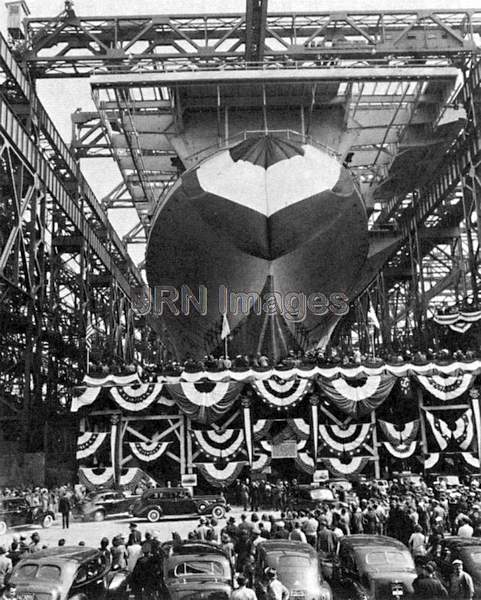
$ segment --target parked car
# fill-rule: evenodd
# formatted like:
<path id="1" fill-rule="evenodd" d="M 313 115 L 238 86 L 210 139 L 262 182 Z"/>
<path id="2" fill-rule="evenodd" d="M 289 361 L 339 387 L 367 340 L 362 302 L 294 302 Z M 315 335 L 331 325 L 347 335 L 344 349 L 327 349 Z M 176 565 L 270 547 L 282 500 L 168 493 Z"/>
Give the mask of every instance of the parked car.
<path id="1" fill-rule="evenodd" d="M 433 557 L 437 566 L 437 570 L 445 584 L 448 584 L 451 575 L 453 571 L 452 562 L 458 558 L 463 562 L 464 570 L 472 576 L 475 592 L 475 599 L 481 599 L 481 538 L 466 538 L 454 536 L 443 539 L 440 545 L 439 555 Z"/>
<path id="2" fill-rule="evenodd" d="M 45 511 L 40 507 L 32 507 L 25 498 L 5 498 L 0 501 L 0 535 L 5 534 L 8 528 L 28 524 L 40 525 L 45 528 L 51 527 L 55 519 L 55 514 L 49 510 Z"/>
<path id="3" fill-rule="evenodd" d="M 131 511 L 134 517 L 141 518 L 145 518 L 151 522 L 158 522 L 163 516 L 210 515 L 218 519 L 224 518 L 226 513 L 230 508 L 225 498 L 221 495 L 192 496 L 187 488 L 177 487 L 175 488 L 158 488 L 146 490 L 140 498 L 133 505 Z"/>
<path id="4" fill-rule="evenodd" d="M 163 563 L 163 588 L 160 597 L 164 599 L 175 600 L 195 598 L 200 598 L 220 600 L 228 600 L 232 591 L 233 575 L 231 564 L 227 555 L 218 544 L 210 542 L 194 541 L 188 541 L 178 544 L 167 544 L 163 545 L 165 556 Z"/>
<path id="5" fill-rule="evenodd" d="M 129 514 L 132 506 L 137 497 L 128 497 L 120 491 L 110 490 L 104 490 L 99 492 L 92 492 L 87 495 L 85 499 L 81 501 L 74 507 L 73 512 L 74 517 L 87 520 L 103 521 L 106 517 L 117 516 L 124 514 Z"/>
<path id="6" fill-rule="evenodd" d="M 296 510 L 303 510 L 307 511 L 317 509 L 322 503 L 326 503 L 333 505 L 337 502 L 333 492 L 329 487 L 317 486 L 313 484 L 302 484 L 298 486 L 296 494 L 293 499 L 294 505 Z"/>
<path id="7" fill-rule="evenodd" d="M 412 556 L 406 546 L 398 540 L 386 536 L 357 534 L 341 538 L 332 571 L 332 582 L 334 589 L 338 588 L 342 589 L 346 596 L 358 600 L 383 600 L 405 598 L 412 596 L 413 590 L 412 583 L 417 576 Z"/>
<path id="8" fill-rule="evenodd" d="M 97 549 L 79 546 L 69 547 L 57 547 L 41 551 L 21 560 L 14 568 L 9 580 L 16 585 L 18 600 L 46 600 L 52 598 L 56 600 L 67 600 L 71 598 L 78 600 L 127 600 L 128 596 L 127 587 L 128 571 L 113 571 L 108 557 Z"/>
<path id="9" fill-rule="evenodd" d="M 331 586 L 324 580 L 321 572 L 318 554 L 310 545 L 299 541 L 283 540 L 267 540 L 258 545 L 254 579 L 257 598 L 261 600 L 266 599 L 266 587 L 267 581 L 265 571 L 270 567 L 276 569 L 278 578 L 288 589 L 290 598 L 301 600 L 332 600 Z"/>

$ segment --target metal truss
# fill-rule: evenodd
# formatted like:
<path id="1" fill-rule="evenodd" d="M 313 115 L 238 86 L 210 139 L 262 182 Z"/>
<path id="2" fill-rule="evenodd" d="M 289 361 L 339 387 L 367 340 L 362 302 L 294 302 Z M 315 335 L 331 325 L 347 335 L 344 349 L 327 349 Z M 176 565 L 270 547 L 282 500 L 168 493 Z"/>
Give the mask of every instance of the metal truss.
<path id="1" fill-rule="evenodd" d="M 35 77 L 89 76 L 93 70 L 107 72 L 120 68 L 124 70 L 169 68 L 182 65 L 209 66 L 229 64 L 244 67 L 248 61 L 286 61 L 315 62 L 319 68 L 330 67 L 333 60 L 340 66 L 358 60 L 368 61 L 392 58 L 405 65 L 415 57 L 443 56 L 455 61 L 464 53 L 476 50 L 476 38 L 481 26 L 481 11 L 471 10 L 340 11 L 293 13 L 265 13 L 265 3 L 258 0 L 247 4 L 247 14 L 209 14 L 91 17 L 77 17 L 69 3 L 68 9 L 56 18 L 29 18 L 24 20 L 24 26 L 11 28 L 11 33 L 17 40 L 17 49 Z"/>

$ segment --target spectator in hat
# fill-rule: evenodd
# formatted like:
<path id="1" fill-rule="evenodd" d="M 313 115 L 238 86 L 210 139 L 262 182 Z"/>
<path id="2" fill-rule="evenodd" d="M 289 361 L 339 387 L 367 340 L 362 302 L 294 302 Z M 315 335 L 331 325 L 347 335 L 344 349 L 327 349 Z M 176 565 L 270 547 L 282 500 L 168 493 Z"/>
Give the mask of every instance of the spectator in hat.
<path id="1" fill-rule="evenodd" d="M 66 542 L 67 541 L 63 538 L 60 538 L 58 541 L 58 547 L 62 547 L 65 546 Z"/>
<path id="2" fill-rule="evenodd" d="M 11 600 L 15 598 L 16 598 L 16 586 L 13 582 L 9 582 L 4 586 L 2 594 L 0 597 L 0 600 Z"/>
<path id="3" fill-rule="evenodd" d="M 196 529 L 196 533 L 197 533 L 199 539 L 203 540 L 207 540 L 209 536 L 210 527 L 207 523 L 207 519 L 203 516 L 201 516 L 199 520 L 199 523 Z"/>
<path id="4" fill-rule="evenodd" d="M 41 551 L 42 547 L 41 546 L 40 540 L 40 536 L 38 532 L 34 532 L 31 536 L 31 542 L 28 547 L 30 553 L 35 553 Z"/>
<path id="5" fill-rule="evenodd" d="M 230 597 L 231 600 L 257 600 L 256 593 L 251 589 L 247 587 L 247 578 L 241 574 L 236 579 L 238 585 L 237 589 L 233 590 Z"/>
<path id="6" fill-rule="evenodd" d="M 458 536 L 467 538 L 471 538 L 473 535 L 474 530 L 472 526 L 470 524 L 468 519 L 463 517 L 464 518 L 459 519 L 459 527 L 457 533 Z"/>
<path id="7" fill-rule="evenodd" d="M 277 579 L 277 573 L 276 569 L 272 568 L 267 568 L 266 571 L 267 584 L 266 587 L 266 600 L 289 600 L 289 592 L 287 588 Z"/>
<path id="8" fill-rule="evenodd" d="M 418 575 L 413 582 L 414 596 L 415 600 L 442 600 L 448 598 L 448 592 L 438 579 L 434 578 L 434 568 L 429 564 L 418 563 L 416 567 Z"/>
<path id="9" fill-rule="evenodd" d="M 305 533 L 302 531 L 300 522 L 299 521 L 295 521 L 294 526 L 294 528 L 289 535 L 289 540 L 299 541 L 302 542 L 306 543 L 307 542 Z"/>
<path id="10" fill-rule="evenodd" d="M 129 526 L 130 531 L 127 544 L 129 546 L 135 544 L 136 544 L 140 545 L 141 543 L 142 537 L 140 531 L 138 530 L 137 523 L 132 522 Z"/>
<path id="11" fill-rule="evenodd" d="M 449 596 L 450 600 L 471 600 L 474 595 L 474 587 L 472 577 L 463 570 L 463 561 L 457 559 L 452 562 L 453 572 L 449 581 Z"/>
<path id="12" fill-rule="evenodd" d="M 113 538 L 112 543 L 111 553 L 112 559 L 112 569 L 118 569 L 122 570 L 127 568 L 127 553 L 125 545 L 123 536 L 120 534 Z"/>

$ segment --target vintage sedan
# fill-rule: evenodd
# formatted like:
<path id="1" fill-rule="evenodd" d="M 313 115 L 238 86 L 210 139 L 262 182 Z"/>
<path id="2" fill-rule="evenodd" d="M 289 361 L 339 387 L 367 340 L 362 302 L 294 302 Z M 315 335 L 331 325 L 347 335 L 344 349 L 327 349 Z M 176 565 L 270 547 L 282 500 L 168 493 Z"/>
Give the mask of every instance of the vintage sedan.
<path id="1" fill-rule="evenodd" d="M 55 514 L 49 510 L 45 511 L 40 507 L 32 507 L 25 498 L 11 497 L 13 498 L 3 498 L 0 502 L 0 535 L 5 534 L 8 528 L 18 526 L 31 524 L 47 528 L 51 526 L 55 519 Z"/>
<path id="2" fill-rule="evenodd" d="M 146 490 L 141 497 L 132 506 L 131 511 L 133 516 L 139 518 L 145 518 L 151 522 L 156 522 L 165 516 L 176 516 L 211 515 L 217 519 L 225 518 L 226 512 L 231 509 L 222 495 L 191 496 L 189 489 L 180 487 L 170 488 L 156 488 Z"/>
<path id="3" fill-rule="evenodd" d="M 331 600 L 332 596 L 330 585 L 323 579 L 320 567 L 318 554 L 310 545 L 299 541 L 283 540 L 266 540 L 258 545 L 255 569 L 255 589 L 258 600 L 266 599 L 266 569 L 272 568 L 276 569 L 278 578 L 289 590 L 289 597 L 293 600 Z"/>
<path id="4" fill-rule="evenodd" d="M 53 598 L 57 600 L 115 600 L 128 600 L 127 588 L 128 572 L 111 570 L 111 564 L 108 556 L 96 549 L 82 546 L 72 546 L 70 547 L 57 547 L 41 551 L 21 560 L 14 568 L 9 581 L 17 586 L 17 600 L 49 600 Z"/>
<path id="5" fill-rule="evenodd" d="M 307 511 L 314 510 L 323 504 L 328 504 L 332 506 L 337 502 L 332 489 L 326 486 L 318 486 L 314 484 L 299 485 L 293 498 L 293 507 L 297 510 L 303 510 Z"/>
<path id="6" fill-rule="evenodd" d="M 187 600 L 196 599 L 229 600 L 232 591 L 233 575 L 231 564 L 228 557 L 219 545 L 211 542 L 193 541 L 188 541 L 177 544 L 164 544 L 163 548 L 165 555 L 163 563 L 163 579 L 160 597 L 167 600 Z"/>
<path id="7" fill-rule="evenodd" d="M 341 538 L 333 567 L 333 587 L 341 589 L 348 598 L 358 600 L 383 600 L 405 598 L 411 597 L 414 591 L 412 584 L 417 575 L 412 557 L 406 546 L 398 540 L 386 536 L 357 534 Z"/>
<path id="8" fill-rule="evenodd" d="M 439 554 L 433 557 L 437 566 L 437 570 L 446 586 L 453 571 L 452 562 L 457 559 L 462 561 L 464 570 L 472 576 L 475 592 L 474 598 L 481 599 L 481 538 L 466 538 L 455 536 L 443 539 L 440 546 Z"/>
<path id="9" fill-rule="evenodd" d="M 73 514 L 75 518 L 86 520 L 102 521 L 107 517 L 123 515 L 128 515 L 132 505 L 136 498 L 128 497 L 120 491 L 112 490 L 105 490 L 97 492 L 92 492 L 88 495 L 74 507 Z"/>

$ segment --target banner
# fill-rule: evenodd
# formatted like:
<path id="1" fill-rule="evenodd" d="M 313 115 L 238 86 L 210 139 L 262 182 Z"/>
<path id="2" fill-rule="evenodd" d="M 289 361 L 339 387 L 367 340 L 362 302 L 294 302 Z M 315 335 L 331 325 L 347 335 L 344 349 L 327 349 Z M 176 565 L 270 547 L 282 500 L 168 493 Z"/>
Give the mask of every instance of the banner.
<path id="1" fill-rule="evenodd" d="M 309 423 L 305 420 L 301 418 L 296 418 L 292 419 L 288 419 L 287 421 L 289 425 L 295 433 L 297 438 L 307 440 L 310 436 L 310 427 Z"/>
<path id="2" fill-rule="evenodd" d="M 85 375 L 83 381 L 84 384 L 88 386 L 99 387 L 118 386 L 116 387 L 125 386 L 130 386 L 141 383 L 137 372 L 132 374 L 124 375 L 116 375 L 110 374 L 106 376 L 101 375 L 97 376 Z"/>
<path id="3" fill-rule="evenodd" d="M 306 452 L 299 452 L 295 460 L 295 463 L 297 467 L 307 473 L 312 475 L 316 469 L 316 465 L 312 457 Z"/>
<path id="4" fill-rule="evenodd" d="M 84 390 L 80 395 L 72 398 L 71 405 L 71 412 L 77 412 L 81 407 L 88 406 L 94 403 L 101 391 L 102 387 L 85 387 L 80 389 Z M 74 393 L 81 390 L 76 389 Z"/>
<path id="5" fill-rule="evenodd" d="M 264 438 L 267 433 L 269 432 L 272 422 L 271 420 L 264 419 L 260 419 L 255 422 L 253 426 L 253 439 L 257 441 Z"/>
<path id="6" fill-rule="evenodd" d="M 105 440 L 108 434 L 109 433 L 86 432 L 78 437 L 77 442 L 77 447 L 76 456 L 77 460 L 85 458 L 92 455 L 98 450 Z"/>
<path id="7" fill-rule="evenodd" d="M 428 410 L 425 411 L 426 419 L 430 426 L 435 439 L 441 450 L 446 450 L 448 444 L 452 441 L 458 445 L 460 449 L 465 451 L 469 449 L 473 441 L 474 435 L 473 413 L 470 407 L 454 422 L 454 429 L 450 427 L 447 422 L 435 416 Z"/>
<path id="8" fill-rule="evenodd" d="M 390 454 L 394 457 L 400 459 L 406 459 L 412 456 L 416 450 L 418 442 L 416 440 L 409 443 L 403 442 L 397 445 L 395 445 L 389 442 L 382 442 L 385 447 Z"/>
<path id="9" fill-rule="evenodd" d="M 228 412 L 234 404 L 238 397 L 243 387 L 243 383 L 233 382 L 222 382 L 218 383 L 206 382 L 199 383 L 188 383 L 168 384 L 168 388 L 169 392 L 179 406 L 180 410 L 193 419 L 205 423 L 217 420 Z"/>
<path id="10" fill-rule="evenodd" d="M 153 462 L 163 455 L 171 442 L 169 441 L 165 442 L 159 441 L 154 441 L 150 442 L 129 442 L 129 447 L 132 454 L 141 461 L 146 462 Z"/>
<path id="11" fill-rule="evenodd" d="M 133 412 L 143 411 L 153 403 L 158 400 L 163 404 L 170 406 L 175 406 L 175 401 L 165 398 L 158 399 L 164 384 L 143 384 L 136 386 L 112 387 L 110 391 L 113 398 L 118 405 L 125 410 Z"/>
<path id="12" fill-rule="evenodd" d="M 271 458 L 268 454 L 262 453 L 254 453 L 254 458 L 252 464 L 251 470 L 257 472 L 262 472 L 266 468 L 270 466 L 271 462 Z"/>
<path id="13" fill-rule="evenodd" d="M 414 420 L 401 425 L 391 423 L 378 419 L 379 424 L 383 433 L 387 440 L 392 446 L 397 447 L 402 444 L 409 445 L 414 440 L 416 440 L 418 436 L 420 423 L 419 419 Z"/>
<path id="14" fill-rule="evenodd" d="M 425 470 L 429 470 L 435 467 L 438 462 L 440 458 L 440 453 L 429 453 L 431 454 L 427 454 L 424 458 L 424 468 Z M 423 457 L 419 457 L 422 463 L 423 461 Z"/>
<path id="15" fill-rule="evenodd" d="M 238 479 L 246 463 L 244 462 L 237 462 L 230 462 L 223 468 L 219 468 L 213 463 L 196 463 L 195 465 L 200 473 L 210 485 L 223 488 L 228 487 L 237 479 Z"/>
<path id="16" fill-rule="evenodd" d="M 438 314 L 433 317 L 433 320 L 440 325 L 446 326 L 458 333 L 464 333 L 470 329 L 473 323 L 481 320 L 481 310 L 475 310 L 471 311 L 458 311 L 444 315 Z"/>
<path id="17" fill-rule="evenodd" d="M 339 456 L 345 453 L 352 454 L 358 454 L 364 450 L 364 446 L 372 432 L 372 424 L 368 423 L 362 424 L 354 424 L 344 427 L 335 424 L 331 425 L 323 424 L 319 426 L 320 444 L 327 448 L 333 453 Z"/>
<path id="18" fill-rule="evenodd" d="M 369 413 L 383 403 L 389 394 L 396 380 L 395 376 L 389 375 L 374 375 L 366 378 L 365 382 L 357 386 L 353 385 L 345 379 L 341 378 L 332 380 L 320 379 L 319 384 L 321 389 L 329 398 L 337 408 L 352 416 L 361 416 Z"/>
<path id="19" fill-rule="evenodd" d="M 425 390 L 437 398 L 443 401 L 453 400 L 459 397 L 469 390 L 474 380 L 474 375 L 470 373 L 466 373 L 464 374 L 449 376 L 436 375 L 428 376 L 417 375 L 418 382 L 422 385 Z"/>
<path id="20" fill-rule="evenodd" d="M 230 457 L 244 449 L 244 431 L 240 429 L 227 429 L 220 433 L 210 430 L 204 431 L 192 430 L 191 433 L 198 447 L 206 455 L 216 458 L 223 458 Z"/>
<path id="21" fill-rule="evenodd" d="M 473 454 L 475 453 L 467 452 L 462 452 L 461 454 L 463 458 L 468 465 L 477 469 L 481 468 L 480 467 L 480 460 Z"/>
<path id="22" fill-rule="evenodd" d="M 90 490 L 100 487 L 107 488 L 111 488 L 114 483 L 114 474 L 112 466 L 105 468 L 98 474 L 93 472 L 98 469 L 79 467 L 78 474 L 80 483 Z M 135 486 L 144 478 L 145 474 L 140 468 L 129 468 L 122 470 L 119 482 L 120 486 Z"/>
<path id="23" fill-rule="evenodd" d="M 369 459 L 366 457 L 353 457 L 349 462 L 345 463 L 337 458 L 322 458 L 322 461 L 332 474 L 339 477 L 343 477 L 360 473 L 365 467 Z"/>
<path id="24" fill-rule="evenodd" d="M 291 408 L 300 402 L 303 398 L 311 389 L 311 382 L 306 379 L 283 380 L 275 378 L 264 381 L 254 381 L 253 386 L 260 397 L 268 404 L 272 407 L 279 409 L 287 409 Z"/>

